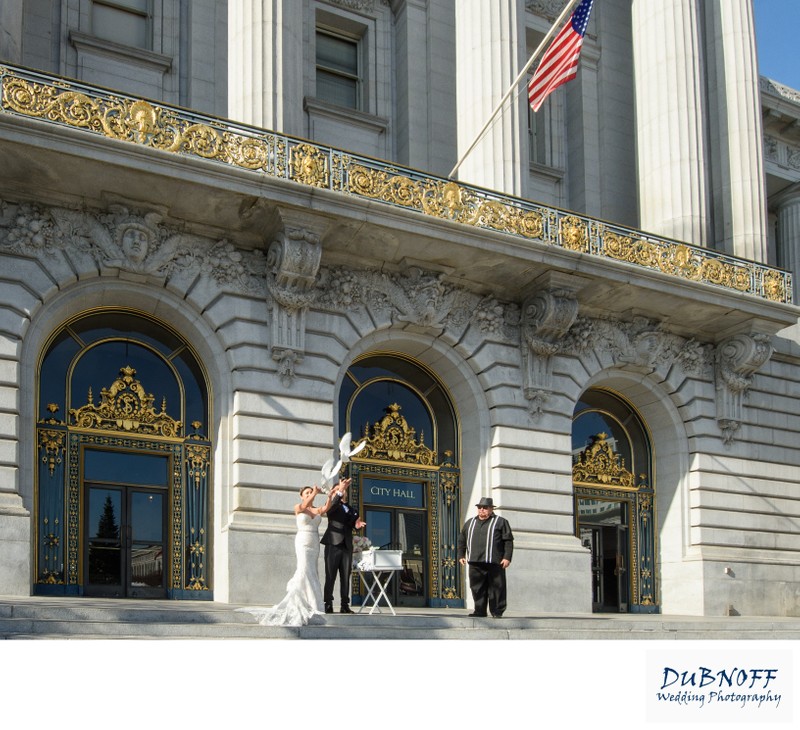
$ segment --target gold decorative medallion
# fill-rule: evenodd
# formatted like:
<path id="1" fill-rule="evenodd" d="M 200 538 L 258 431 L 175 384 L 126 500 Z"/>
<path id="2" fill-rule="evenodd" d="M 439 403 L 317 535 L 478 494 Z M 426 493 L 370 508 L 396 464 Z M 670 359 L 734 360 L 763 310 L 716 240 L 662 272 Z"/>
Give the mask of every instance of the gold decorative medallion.
<path id="1" fill-rule="evenodd" d="M 592 441 L 587 448 L 580 452 L 577 460 L 572 469 L 574 484 L 593 485 L 615 488 L 635 489 L 635 479 L 633 474 L 625 468 L 623 459 L 613 449 L 611 444 L 607 440 L 608 434 L 600 433 L 593 437 Z"/>
<path id="2" fill-rule="evenodd" d="M 166 412 L 166 399 L 162 400 L 161 411 L 157 412 L 153 407 L 154 395 L 146 393 L 140 382 L 135 379 L 136 370 L 129 366 L 121 368 L 119 377 L 108 387 L 101 390 L 101 401 L 99 405 L 94 405 L 91 387 L 88 396 L 88 404 L 76 409 L 70 409 L 69 414 L 74 426 L 84 429 L 99 429 L 109 431 L 119 431 L 174 438 L 181 436 L 182 423 L 170 417 Z"/>
<path id="3" fill-rule="evenodd" d="M 415 439 L 416 432 L 400 414 L 401 406 L 395 403 L 387 407 L 387 415 L 373 425 L 365 429 L 366 445 L 360 456 L 361 459 L 375 459 L 418 464 L 426 466 L 432 466 L 436 464 L 436 453 L 423 444 L 424 434 L 420 435 L 419 441 Z"/>

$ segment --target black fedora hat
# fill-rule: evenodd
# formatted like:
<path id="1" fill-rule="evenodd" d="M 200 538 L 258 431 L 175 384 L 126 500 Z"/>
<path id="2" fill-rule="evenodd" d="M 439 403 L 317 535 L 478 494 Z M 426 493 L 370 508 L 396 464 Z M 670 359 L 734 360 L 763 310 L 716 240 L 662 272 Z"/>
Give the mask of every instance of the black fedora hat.
<path id="1" fill-rule="evenodd" d="M 485 507 L 494 508 L 495 506 L 491 497 L 482 497 L 479 501 L 475 506 L 478 507 Z"/>

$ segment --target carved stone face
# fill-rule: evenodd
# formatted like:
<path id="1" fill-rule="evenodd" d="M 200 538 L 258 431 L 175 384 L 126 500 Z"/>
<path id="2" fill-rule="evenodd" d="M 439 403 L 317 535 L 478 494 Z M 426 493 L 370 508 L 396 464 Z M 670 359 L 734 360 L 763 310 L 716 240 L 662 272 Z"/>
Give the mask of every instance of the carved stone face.
<path id="1" fill-rule="evenodd" d="M 147 256 L 149 247 L 149 237 L 146 232 L 139 228 L 134 226 L 130 226 L 122 233 L 122 250 L 131 262 L 135 264 L 141 264 Z"/>

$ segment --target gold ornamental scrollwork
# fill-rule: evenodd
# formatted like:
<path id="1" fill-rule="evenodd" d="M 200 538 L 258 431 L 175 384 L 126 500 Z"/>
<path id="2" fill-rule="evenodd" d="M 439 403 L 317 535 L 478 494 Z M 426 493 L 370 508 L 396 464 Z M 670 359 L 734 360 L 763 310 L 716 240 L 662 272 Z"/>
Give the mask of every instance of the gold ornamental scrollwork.
<path id="1" fill-rule="evenodd" d="M 533 239 L 540 239 L 543 234 L 543 215 L 537 211 L 530 211 L 496 201 L 482 199 L 472 191 L 451 181 L 447 182 L 433 179 L 416 180 L 401 174 L 394 174 L 390 171 L 373 169 L 357 164 L 350 164 L 347 170 L 348 188 L 350 193 L 418 211 L 442 219 L 450 220 L 460 223 L 514 234 Z"/>
<path id="2" fill-rule="evenodd" d="M 99 405 L 95 405 L 91 387 L 89 391 L 87 404 L 77 409 L 70 409 L 69 413 L 73 426 L 84 429 L 98 429 L 108 431 L 117 431 L 176 438 L 181 435 L 182 423 L 170 417 L 166 412 L 166 399 L 162 400 L 161 411 L 157 412 L 153 406 L 154 396 L 147 393 L 139 381 L 135 379 L 136 370 L 128 365 L 120 369 L 119 377 L 108 387 L 101 390 L 101 400 Z"/>
<path id="3" fill-rule="evenodd" d="M 651 268 L 658 268 L 658 250 L 656 246 L 646 241 L 612 233 L 607 233 L 604 238 L 604 252 L 606 256 L 619 260 Z"/>
<path id="4" fill-rule="evenodd" d="M 205 530 L 199 529 L 199 539 L 194 539 L 190 544 L 188 548 L 188 554 L 191 571 L 186 588 L 189 590 L 202 591 L 209 590 L 204 576 L 205 568 Z M 195 528 L 190 529 L 192 539 L 195 537 Z"/>
<path id="5" fill-rule="evenodd" d="M 252 136 L 182 118 L 178 113 L 142 100 L 95 97 L 57 85 L 47 85 L 7 76 L 3 85 L 3 106 L 20 114 L 91 131 L 113 139 L 139 144 L 174 153 L 183 153 L 222 162 L 251 170 L 277 171 L 281 156 L 274 135 Z"/>
<path id="6" fill-rule="evenodd" d="M 400 414 L 401 406 L 395 403 L 386 408 L 387 415 L 377 422 L 371 428 L 367 425 L 365 434 L 366 446 L 358 458 L 363 459 L 370 459 L 419 464 L 425 466 L 434 466 L 436 462 L 436 453 L 424 445 L 424 433 L 417 441 L 415 429 L 409 425 L 404 416 Z"/>
<path id="7" fill-rule="evenodd" d="M 625 468 L 624 461 L 613 449 L 611 445 L 607 440 L 608 435 L 602 432 L 591 438 L 591 443 L 581 452 L 572 468 L 573 482 L 577 484 L 629 489 L 636 489 L 634 474 Z"/>
<path id="8" fill-rule="evenodd" d="M 754 293 L 754 265 L 733 263 L 701 252 L 685 244 L 671 244 L 649 241 L 606 231 L 603 236 L 603 255 L 640 266 L 661 271 L 667 274 L 689 280 L 704 282 L 743 292 Z M 781 302 L 785 297 L 784 278 L 779 272 L 769 271 L 764 274 L 765 297 Z"/>
<path id="9" fill-rule="evenodd" d="M 440 477 L 440 483 L 444 499 L 445 506 L 449 507 L 457 500 L 458 494 L 458 483 L 457 474 L 443 471 Z"/>

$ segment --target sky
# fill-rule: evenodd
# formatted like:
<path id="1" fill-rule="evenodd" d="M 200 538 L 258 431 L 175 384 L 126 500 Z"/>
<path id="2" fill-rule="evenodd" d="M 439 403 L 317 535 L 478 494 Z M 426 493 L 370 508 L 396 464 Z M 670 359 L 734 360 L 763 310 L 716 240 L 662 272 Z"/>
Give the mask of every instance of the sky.
<path id="1" fill-rule="evenodd" d="M 753 0 L 757 46 L 759 61 L 759 73 L 792 88 L 800 90 L 800 53 L 797 40 L 800 29 L 800 0 Z"/>

